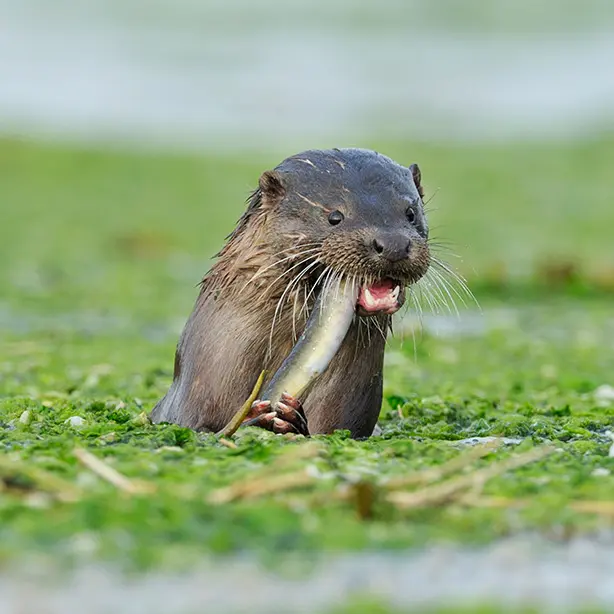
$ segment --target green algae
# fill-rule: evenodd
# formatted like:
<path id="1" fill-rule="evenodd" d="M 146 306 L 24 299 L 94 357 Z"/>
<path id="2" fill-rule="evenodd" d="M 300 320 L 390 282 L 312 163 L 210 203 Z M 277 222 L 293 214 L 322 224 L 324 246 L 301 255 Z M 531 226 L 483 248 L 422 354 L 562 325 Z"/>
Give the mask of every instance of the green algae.
<path id="1" fill-rule="evenodd" d="M 2 300 L 0 316 L 0 452 L 3 456 L 0 497 L 0 560 L 10 561 L 17 553 L 44 553 L 59 560 L 109 559 L 131 567 L 188 565 L 206 554 L 258 553 L 265 561 L 278 561 L 281 553 L 302 552 L 307 559 L 331 552 L 418 547 L 435 543 L 481 544 L 514 534 L 536 532 L 554 540 L 612 530 L 612 516 L 574 512 L 570 502 L 614 500 L 614 459 L 611 455 L 614 403 L 595 392 L 604 384 L 614 385 L 614 326 L 609 285 L 612 176 L 605 162 L 614 145 L 607 142 L 538 150 L 517 147 L 461 150 L 418 146 L 418 155 L 399 145 L 378 148 L 400 159 L 419 159 L 426 177 L 447 189 L 438 199 L 438 218 L 468 259 L 483 312 L 467 309 L 440 329 L 426 317 L 422 333 L 399 330 L 388 348 L 381 436 L 357 443 L 343 433 L 313 439 L 321 447 L 318 456 L 289 465 L 294 472 L 307 465 L 317 478 L 309 487 L 218 506 L 208 501 L 212 491 L 275 471 L 281 459 L 307 444 L 247 428 L 236 433 L 234 450 L 212 436 L 171 425 L 150 425 L 146 415 L 170 384 L 174 346 L 195 294 L 194 285 L 241 210 L 241 201 L 262 170 L 278 161 L 99 153 L 11 142 L 1 144 L 3 197 L 8 206 L 0 232 Z M 497 509 L 450 504 L 402 512 L 382 499 L 380 490 L 385 480 L 437 466 L 463 453 L 472 438 L 509 438 L 499 450 L 471 465 L 472 470 L 547 442 L 558 450 L 543 460 L 491 479 L 484 487 L 485 496 L 529 500 L 521 509 Z M 522 249 L 522 262 L 556 254 L 569 258 L 572 243 L 579 263 L 598 277 L 577 276 L 552 286 L 549 278 L 492 277 L 493 262 L 511 263 Z M 156 493 L 129 497 L 79 463 L 73 451 L 83 447 L 129 478 L 155 485 Z M 70 502 L 28 477 L 25 466 L 46 472 L 77 488 L 80 494 Z M 356 501 L 337 496 L 356 483 L 372 485 L 377 491 L 367 518 Z M 534 169 L 519 198 L 513 195 L 518 165 L 527 156 Z M 572 206 L 581 195 L 591 201 L 580 223 Z M 587 161 L 585 182 L 563 172 Z M 556 209 L 555 229 L 541 243 L 537 235 L 551 224 Z M 503 222 L 509 234 L 492 233 Z"/>
<path id="2" fill-rule="evenodd" d="M 430 608 L 422 606 L 416 606 L 422 614 L 539 614 L 544 611 L 540 608 L 528 607 L 519 607 L 507 606 L 503 607 L 492 605 L 475 603 L 467 606 L 436 608 Z M 390 607 L 376 600 L 367 598 L 363 600 L 357 599 L 356 603 L 352 603 L 330 610 L 330 614 L 400 614 L 408 610 Z M 575 614 L 606 614 L 606 610 L 587 607 L 582 609 L 566 610 Z"/>
<path id="3" fill-rule="evenodd" d="M 570 344 L 563 363 L 557 346 L 531 353 L 536 337 L 526 330 L 507 340 L 496 331 L 471 338 L 442 339 L 424 334 L 418 345 L 420 356 L 414 359 L 412 346 L 393 340 L 390 353 L 402 359 L 387 367 L 387 400 L 382 413 L 382 435 L 363 442 L 352 441 L 346 433 L 313 438 L 323 448 L 319 457 L 304 462 L 323 477 L 311 488 L 218 506 L 207 502 L 210 492 L 251 476 L 256 479 L 268 472 L 280 456 L 305 443 L 246 428 L 235 436 L 236 450 L 221 445 L 214 436 L 171 425 L 151 425 L 144 415 L 166 388 L 170 375 L 164 368 L 165 352 L 159 351 L 159 370 L 139 379 L 138 354 L 132 347 L 125 372 L 120 362 L 112 371 L 99 368 L 100 361 L 120 350 L 125 339 L 74 345 L 72 351 L 51 357 L 49 368 L 27 369 L 39 356 L 38 344 L 24 347 L 12 367 L 21 374 L 21 387 L 31 393 L 0 399 L 0 445 L 6 456 L 50 472 L 79 487 L 82 493 L 76 502 L 60 502 L 13 488 L 0 495 L 0 552 L 4 555 L 42 548 L 71 557 L 84 553 L 144 565 L 185 563 L 205 553 L 259 552 L 264 556 L 296 550 L 314 553 L 347 550 L 415 547 L 435 542 L 482 543 L 518 532 L 538 531 L 553 537 L 600 531 L 611 528 L 611 518 L 574 512 L 567 505 L 576 500 L 611 500 L 614 496 L 614 459 L 608 455 L 612 441 L 607 433 L 614 423 L 614 405 L 601 405 L 593 391 L 610 378 L 613 365 L 607 348 L 599 345 L 582 355 Z M 477 467 L 545 442 L 555 445 L 559 452 L 541 461 L 489 481 L 484 494 L 532 500 L 521 510 L 500 510 L 447 506 L 403 512 L 385 504 L 377 505 L 370 520 L 363 520 L 352 502 L 334 500 L 334 493 L 356 481 L 377 483 L 441 464 L 461 453 L 463 440 L 474 437 L 505 437 L 519 439 L 471 467 Z M 80 466 L 73 454 L 76 447 L 84 447 L 128 477 L 157 485 L 156 495 L 129 497 Z M 140 343 L 144 363 L 156 355 L 156 344 Z M 583 308 L 594 310 L 593 330 L 600 330 L 600 306 L 587 303 Z M 484 361 L 497 376 L 493 383 L 485 380 Z M 94 364 L 75 378 L 70 366 Z M 444 350 L 452 345 L 458 354 L 453 362 Z M 314 495 L 322 495 L 327 505 L 312 504 Z M 555 363 L 559 373 L 542 367 Z M 160 346 L 169 350 L 172 339 Z"/>

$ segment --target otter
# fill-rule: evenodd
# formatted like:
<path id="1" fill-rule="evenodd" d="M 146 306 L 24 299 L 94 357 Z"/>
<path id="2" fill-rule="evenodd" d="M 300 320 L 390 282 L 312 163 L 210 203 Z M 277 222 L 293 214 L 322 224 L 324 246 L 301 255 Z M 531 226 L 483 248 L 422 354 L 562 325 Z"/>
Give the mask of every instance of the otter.
<path id="1" fill-rule="evenodd" d="M 284 395 L 277 401 L 255 401 L 245 424 L 260 426 L 277 433 L 329 434 L 339 429 L 349 430 L 353 438 L 370 437 L 376 426 L 382 403 L 382 373 L 386 338 L 391 328 L 391 316 L 404 304 L 406 288 L 425 276 L 430 264 L 428 226 L 424 211 L 420 169 L 416 163 L 406 167 L 372 150 L 352 149 L 309 150 L 287 158 L 273 170 L 265 171 L 247 202 L 247 208 L 216 258 L 216 262 L 200 283 L 200 292 L 176 348 L 173 381 L 166 395 L 155 406 L 151 415 L 153 422 L 171 422 L 197 430 L 215 431 L 222 429 L 248 397 L 263 368 L 272 377 L 304 329 L 316 297 L 329 280 L 352 276 L 360 285 L 355 317 L 341 346 L 329 366 L 300 400 Z"/>

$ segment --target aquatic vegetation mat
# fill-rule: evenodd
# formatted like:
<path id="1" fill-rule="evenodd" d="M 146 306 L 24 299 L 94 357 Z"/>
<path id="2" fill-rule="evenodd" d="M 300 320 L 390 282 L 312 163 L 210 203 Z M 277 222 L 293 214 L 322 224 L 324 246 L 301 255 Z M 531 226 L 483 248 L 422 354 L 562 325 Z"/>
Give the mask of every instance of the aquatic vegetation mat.
<path id="1" fill-rule="evenodd" d="M 278 161 L 195 158 L 87 152 L 12 142 L 1 144 L 3 201 L 9 204 L 0 227 L 1 283 L 0 326 L 0 559 L 7 563 L 29 554 L 52 557 L 53 562 L 112 561 L 128 568 L 187 567 L 205 555 L 251 554 L 270 565 L 283 566 L 284 554 L 298 553 L 308 562 L 330 553 L 382 550 L 397 551 L 437 544 L 484 545 L 509 536 L 535 534 L 550 541 L 611 536 L 614 519 L 614 317 L 611 311 L 610 187 L 607 142 L 534 151 L 520 147 L 467 150 L 391 147 L 379 149 L 408 162 L 419 161 L 429 185 L 446 187 L 435 201 L 439 218 L 475 272 L 472 286 L 483 308 L 423 317 L 421 328 L 414 313 L 398 321 L 386 357 L 382 434 L 367 441 L 353 441 L 344 433 L 310 439 L 282 437 L 249 428 L 223 438 L 170 425 L 152 425 L 146 415 L 170 384 L 174 347 L 208 260 L 239 215 L 244 197 L 260 171 Z M 533 169 L 521 198 L 514 196 L 520 162 L 528 155 Z M 540 279 L 512 276 L 514 263 L 528 266 Z M 586 163 L 583 182 L 564 170 Z M 545 241 L 539 242 L 554 210 L 558 212 Z M 570 244 L 577 250 L 576 267 L 568 268 Z M 593 208 L 577 209 L 580 196 Z"/>

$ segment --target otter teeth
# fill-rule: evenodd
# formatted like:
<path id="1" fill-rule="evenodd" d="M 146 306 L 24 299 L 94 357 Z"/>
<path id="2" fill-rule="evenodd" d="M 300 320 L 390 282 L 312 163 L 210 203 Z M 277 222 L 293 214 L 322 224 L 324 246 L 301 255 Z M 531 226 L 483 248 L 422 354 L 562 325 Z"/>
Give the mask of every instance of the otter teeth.
<path id="1" fill-rule="evenodd" d="M 364 287 L 364 301 L 367 308 L 373 307 L 376 303 L 376 301 L 368 287 Z"/>
<path id="2" fill-rule="evenodd" d="M 366 309 L 371 310 L 382 309 L 392 301 L 398 302 L 398 299 L 401 289 L 399 284 L 394 289 L 390 290 L 387 298 L 375 296 L 369 287 L 364 287 L 362 294 L 362 304 Z"/>

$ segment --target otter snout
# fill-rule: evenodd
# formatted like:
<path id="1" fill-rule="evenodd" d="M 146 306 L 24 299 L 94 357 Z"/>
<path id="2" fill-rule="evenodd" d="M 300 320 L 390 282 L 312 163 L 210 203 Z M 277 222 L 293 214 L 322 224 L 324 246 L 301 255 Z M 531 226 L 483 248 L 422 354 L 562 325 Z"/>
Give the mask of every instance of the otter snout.
<path id="1" fill-rule="evenodd" d="M 405 235 L 398 233 L 387 232 L 385 233 L 380 233 L 372 240 L 372 246 L 374 253 L 378 256 L 387 260 L 392 263 L 395 263 L 407 259 L 411 251 L 412 243 L 411 239 Z"/>

